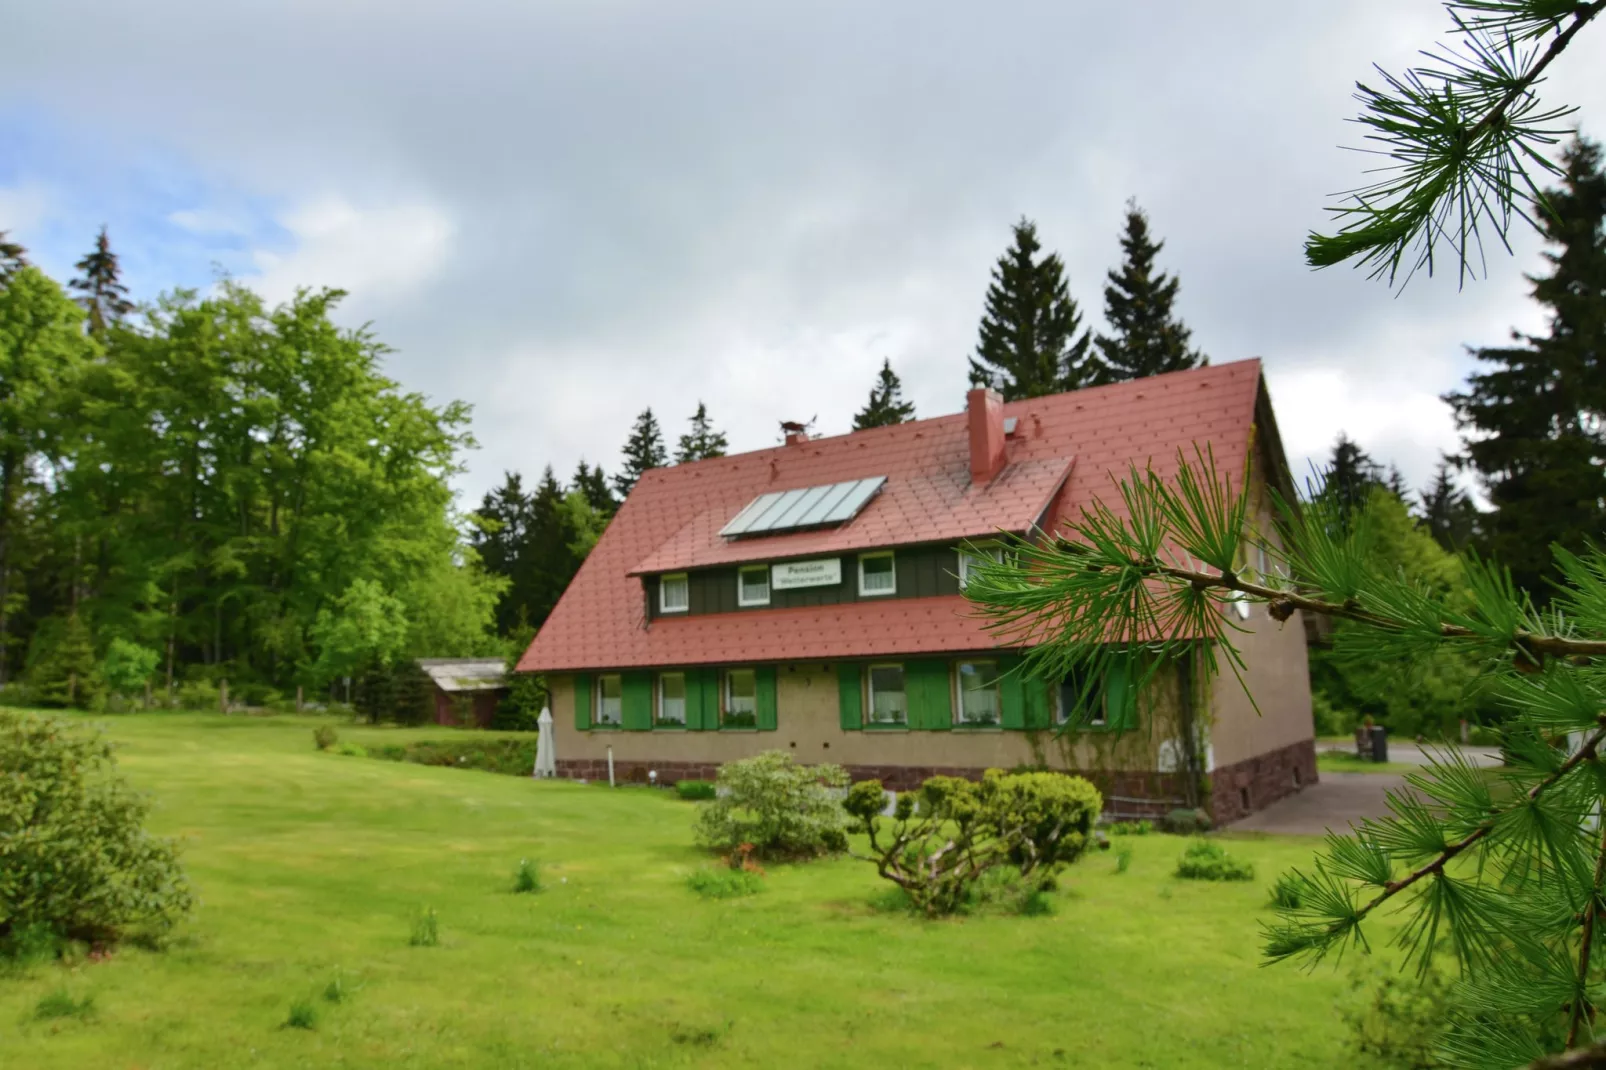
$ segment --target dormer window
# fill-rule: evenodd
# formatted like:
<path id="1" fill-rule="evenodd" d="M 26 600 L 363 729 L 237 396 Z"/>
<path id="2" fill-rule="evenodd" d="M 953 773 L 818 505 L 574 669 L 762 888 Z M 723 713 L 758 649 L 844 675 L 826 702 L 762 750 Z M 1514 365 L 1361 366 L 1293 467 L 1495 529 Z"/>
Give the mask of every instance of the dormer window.
<path id="1" fill-rule="evenodd" d="M 959 570 L 958 574 L 960 590 L 967 588 L 970 575 L 973 569 L 980 565 L 1003 563 L 1003 550 L 1000 546 L 989 544 L 960 546 L 958 553 Z"/>
<path id="2" fill-rule="evenodd" d="M 859 555 L 859 592 L 862 597 L 867 597 L 891 595 L 896 593 L 896 577 L 894 553 L 889 551 Z"/>
<path id="3" fill-rule="evenodd" d="M 770 604 L 770 568 L 766 565 L 741 567 L 738 576 L 738 604 L 743 607 L 766 606 Z"/>
<path id="4" fill-rule="evenodd" d="M 660 612 L 665 614 L 684 613 L 689 610 L 689 580 L 686 573 L 661 576 L 659 585 L 660 603 Z"/>

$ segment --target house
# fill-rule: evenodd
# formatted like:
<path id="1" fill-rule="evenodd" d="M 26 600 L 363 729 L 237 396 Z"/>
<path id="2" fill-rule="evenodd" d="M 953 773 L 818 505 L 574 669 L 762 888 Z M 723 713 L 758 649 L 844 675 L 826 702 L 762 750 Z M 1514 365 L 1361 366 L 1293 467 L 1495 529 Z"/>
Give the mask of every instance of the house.
<path id="1" fill-rule="evenodd" d="M 1272 621 L 1262 606 L 1233 606 L 1254 702 L 1230 672 L 1203 687 L 1185 663 L 1163 666 L 1138 693 L 1132 663 L 1118 663 L 1102 681 L 1033 681 L 1013 672 L 1022 651 L 1000 647 L 961 594 L 970 550 L 1003 533 L 1053 532 L 1096 497 L 1119 507 L 1111 478 L 1148 465 L 1168 478 L 1181 450 L 1209 447 L 1222 471 L 1240 474 L 1251 460 L 1252 524 L 1275 543 L 1269 488 L 1294 492 L 1258 360 L 1249 360 L 1005 404 L 990 390 L 972 390 L 963 413 L 815 440 L 795 429 L 775 448 L 652 470 L 642 477 L 517 667 L 547 674 L 560 776 L 604 777 L 609 753 L 621 775 L 706 779 L 724 762 L 775 747 L 904 789 L 935 773 L 978 776 L 989 767 L 1043 766 L 1083 773 L 1101 786 L 1112 814 L 1154 814 L 1181 805 L 1203 805 L 1219 821 L 1233 820 L 1317 780 L 1304 623 Z"/>
<path id="2" fill-rule="evenodd" d="M 435 723 L 445 725 L 471 725 L 483 728 L 490 726 L 500 700 L 507 690 L 505 661 L 500 658 L 442 658 L 438 659 L 419 659 L 418 664 L 433 684 L 432 705 Z"/>

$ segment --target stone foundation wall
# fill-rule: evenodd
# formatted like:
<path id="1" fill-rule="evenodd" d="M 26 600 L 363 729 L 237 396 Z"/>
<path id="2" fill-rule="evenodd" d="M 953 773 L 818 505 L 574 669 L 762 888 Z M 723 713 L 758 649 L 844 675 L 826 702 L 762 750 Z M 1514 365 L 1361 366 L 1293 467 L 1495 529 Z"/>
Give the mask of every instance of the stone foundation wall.
<path id="1" fill-rule="evenodd" d="M 1211 774 L 1211 790 L 1209 810 L 1213 821 L 1218 827 L 1240 819 L 1318 781 L 1314 740 L 1305 740 L 1214 770 Z"/>
<path id="2" fill-rule="evenodd" d="M 1105 814 L 1114 818 L 1160 817 L 1173 808 L 1185 805 L 1185 783 L 1180 775 L 1137 772 L 1078 772 L 1096 785 L 1105 797 Z M 918 787 L 925 779 L 938 775 L 980 779 L 986 770 L 973 767 L 865 765 L 849 765 L 845 767 L 854 781 L 878 779 L 890 790 L 907 791 Z M 719 764 L 676 761 L 648 762 L 615 759 L 614 774 L 616 783 L 644 784 L 649 782 L 649 770 L 657 773 L 656 783 L 667 786 L 682 780 L 715 780 Z M 606 781 L 608 773 L 606 760 L 557 760 L 557 775 L 564 778 Z"/>

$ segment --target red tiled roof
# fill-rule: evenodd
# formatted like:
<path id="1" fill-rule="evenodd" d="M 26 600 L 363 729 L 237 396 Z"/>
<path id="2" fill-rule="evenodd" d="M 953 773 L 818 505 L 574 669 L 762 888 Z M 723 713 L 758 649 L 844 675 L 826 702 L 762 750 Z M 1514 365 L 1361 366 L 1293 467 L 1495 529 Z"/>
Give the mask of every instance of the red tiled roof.
<path id="1" fill-rule="evenodd" d="M 640 573 L 862 548 L 960 539 L 999 530 L 1022 530 L 1047 507 L 1049 531 L 1097 497 L 1118 508 L 1111 479 L 1150 465 L 1163 478 L 1174 473 L 1178 451 L 1209 446 L 1221 471 L 1237 475 L 1244 467 L 1261 379 L 1259 360 L 1248 360 L 1003 405 L 1004 416 L 1018 418 L 1016 433 L 1008 439 L 1006 469 L 985 488 L 970 487 L 968 416 L 957 414 L 649 471 L 643 476 L 520 661 L 523 672 L 797 660 L 989 649 L 995 643 L 961 597 L 903 598 L 805 608 L 753 610 L 647 621 Z M 730 541 L 719 540 L 718 529 L 760 493 L 886 475 L 885 490 L 855 521 L 839 529 Z"/>

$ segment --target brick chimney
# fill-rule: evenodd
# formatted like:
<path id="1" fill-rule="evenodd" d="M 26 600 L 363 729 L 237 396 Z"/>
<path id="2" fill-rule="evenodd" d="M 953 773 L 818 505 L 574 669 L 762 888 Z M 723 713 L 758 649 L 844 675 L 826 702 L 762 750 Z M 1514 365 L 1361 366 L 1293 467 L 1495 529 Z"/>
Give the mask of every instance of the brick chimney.
<path id="1" fill-rule="evenodd" d="M 800 445 L 810 441 L 809 424 L 792 421 L 783 421 L 781 425 L 784 433 L 784 443 L 788 446 Z"/>
<path id="2" fill-rule="evenodd" d="M 986 485 L 1003 469 L 1005 459 L 1005 435 L 1001 396 L 989 388 L 974 388 L 967 393 L 967 401 L 971 480 L 973 485 Z"/>

